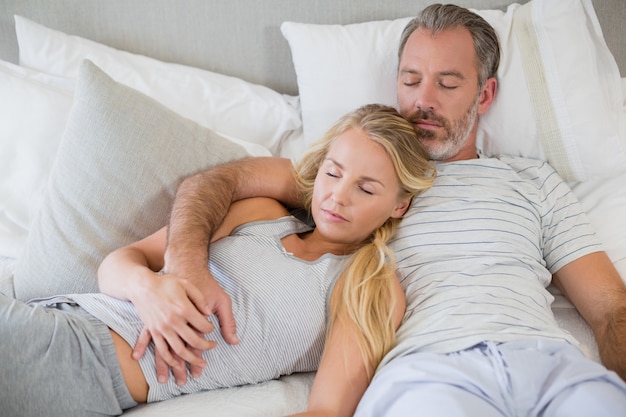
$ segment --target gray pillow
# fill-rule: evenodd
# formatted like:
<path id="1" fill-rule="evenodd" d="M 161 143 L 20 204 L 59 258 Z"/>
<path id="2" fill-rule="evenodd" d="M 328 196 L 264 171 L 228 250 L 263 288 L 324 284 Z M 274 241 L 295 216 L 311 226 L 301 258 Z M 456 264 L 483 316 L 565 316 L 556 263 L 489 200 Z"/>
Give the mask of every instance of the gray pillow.
<path id="1" fill-rule="evenodd" d="M 76 86 L 74 103 L 51 175 L 42 206 L 31 228 L 24 251 L 16 262 L 14 274 L 15 296 L 22 300 L 58 294 L 98 291 L 96 272 L 100 262 L 111 251 L 150 234 L 166 224 L 176 189 L 184 177 L 208 167 L 248 155 L 242 147 L 195 123 L 178 115 L 154 100 L 128 87 L 116 82 L 90 61 L 85 61 L 81 66 Z"/>

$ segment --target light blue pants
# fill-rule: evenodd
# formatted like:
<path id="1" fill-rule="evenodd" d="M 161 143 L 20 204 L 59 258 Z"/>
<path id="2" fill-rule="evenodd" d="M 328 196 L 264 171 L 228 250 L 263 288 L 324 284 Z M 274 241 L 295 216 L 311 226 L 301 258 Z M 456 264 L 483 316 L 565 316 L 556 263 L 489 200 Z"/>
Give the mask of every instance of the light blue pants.
<path id="1" fill-rule="evenodd" d="M 77 306 L 68 304 L 58 304 L 55 309 L 37 305 L 28 305 L 0 294 L 0 417 L 84 417 L 117 415 L 122 413 L 122 409 L 136 405 L 130 395 L 123 379 L 111 336 L 107 327 Z"/>
<path id="2" fill-rule="evenodd" d="M 594 361 L 588 359 L 576 348 L 566 343 L 543 340 L 529 340 L 502 344 L 484 343 L 464 351 L 448 354 L 416 353 L 394 360 L 382 368 L 376 375 L 358 407 L 355 417 L 401 417 L 405 416 L 452 417 L 532 417 L 626 417 L 626 384 L 615 374 Z"/>

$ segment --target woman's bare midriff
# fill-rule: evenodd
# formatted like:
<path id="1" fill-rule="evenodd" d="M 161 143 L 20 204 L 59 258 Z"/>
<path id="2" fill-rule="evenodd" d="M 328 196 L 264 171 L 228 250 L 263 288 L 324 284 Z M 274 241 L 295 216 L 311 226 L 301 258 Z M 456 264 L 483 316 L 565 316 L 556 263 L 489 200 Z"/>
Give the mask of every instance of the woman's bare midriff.
<path id="1" fill-rule="evenodd" d="M 149 388 L 138 361 L 134 360 L 132 357 L 132 347 L 118 334 L 112 330 L 110 330 L 119 361 L 122 374 L 128 389 L 133 399 L 139 403 L 143 403 L 147 401 L 148 390 Z"/>

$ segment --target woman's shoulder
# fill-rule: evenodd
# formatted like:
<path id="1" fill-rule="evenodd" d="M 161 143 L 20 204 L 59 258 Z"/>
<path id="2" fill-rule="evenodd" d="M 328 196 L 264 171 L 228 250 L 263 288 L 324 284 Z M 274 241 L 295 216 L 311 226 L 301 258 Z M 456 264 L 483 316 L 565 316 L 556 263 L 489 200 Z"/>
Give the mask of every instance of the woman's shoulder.
<path id="1" fill-rule="evenodd" d="M 212 242 L 230 234 L 237 227 L 247 223 L 277 219 L 289 215 L 289 211 L 279 202 L 273 199 L 264 197 L 255 197 L 237 201 L 232 204 L 222 224 L 214 235 Z"/>
<path id="2" fill-rule="evenodd" d="M 232 204 L 229 213 L 241 220 L 241 224 L 255 221 L 272 220 L 289 215 L 288 209 L 276 200 L 264 197 L 256 197 L 240 200 Z"/>

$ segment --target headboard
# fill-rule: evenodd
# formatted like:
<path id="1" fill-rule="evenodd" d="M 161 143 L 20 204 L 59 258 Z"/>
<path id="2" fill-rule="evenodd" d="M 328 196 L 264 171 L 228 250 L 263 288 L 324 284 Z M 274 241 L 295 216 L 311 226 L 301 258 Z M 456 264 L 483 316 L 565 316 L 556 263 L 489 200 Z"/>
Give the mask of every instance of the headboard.
<path id="1" fill-rule="evenodd" d="M 249 0 L 105 0 L 1 0 L 0 15 L 0 59 L 18 63 L 18 50 L 14 27 L 13 15 L 18 14 L 51 28 L 97 41 L 118 48 L 168 61 L 194 66 L 242 78 L 248 81 L 268 86 L 280 92 L 295 95 L 297 91 L 295 71 L 291 62 L 289 48 L 279 29 L 280 24 L 287 20 L 310 23 L 343 24 L 385 19 L 392 19 L 414 15 L 433 0 L 395 0 L 391 2 L 355 0 L 266 0 L 260 3 Z M 593 0 L 594 5 L 608 45 L 616 58 L 622 75 L 626 75 L 626 30 L 623 24 L 626 20 L 626 0 Z M 512 0 L 455 0 L 457 4 L 473 8 L 505 8 Z"/>

